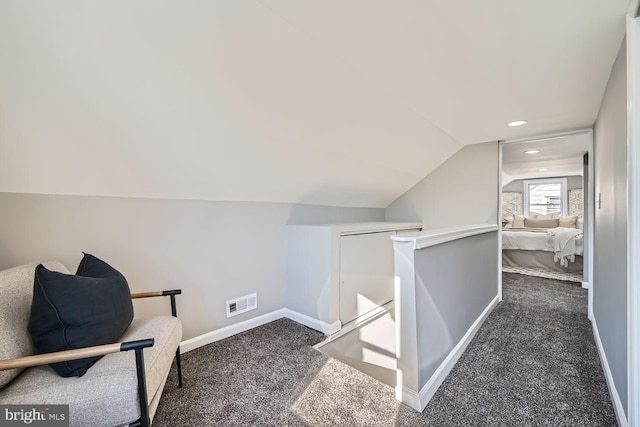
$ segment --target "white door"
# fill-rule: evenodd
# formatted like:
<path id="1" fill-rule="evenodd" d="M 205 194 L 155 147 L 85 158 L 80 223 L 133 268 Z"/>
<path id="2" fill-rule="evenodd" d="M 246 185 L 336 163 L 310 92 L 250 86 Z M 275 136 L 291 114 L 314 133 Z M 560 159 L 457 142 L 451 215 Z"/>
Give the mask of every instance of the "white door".
<path id="1" fill-rule="evenodd" d="M 340 250 L 340 319 L 343 325 L 381 305 L 393 300 L 394 294 L 394 259 L 393 246 L 391 238 L 396 232 L 377 233 L 342 236 Z"/>

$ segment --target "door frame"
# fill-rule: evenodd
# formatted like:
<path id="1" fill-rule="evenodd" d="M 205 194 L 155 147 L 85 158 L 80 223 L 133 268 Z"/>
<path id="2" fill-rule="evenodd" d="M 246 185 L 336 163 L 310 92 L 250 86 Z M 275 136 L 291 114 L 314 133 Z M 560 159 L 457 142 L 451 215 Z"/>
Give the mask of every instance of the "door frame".
<path id="1" fill-rule="evenodd" d="M 627 140 L 628 181 L 627 224 L 628 228 L 627 241 L 627 370 L 628 385 L 627 420 L 629 426 L 640 426 L 640 250 L 639 246 L 640 238 L 640 171 L 640 102 L 640 67 L 640 0 L 633 0 L 626 18 L 627 40 Z"/>
<path id="2" fill-rule="evenodd" d="M 503 143 L 499 140 L 498 147 L 498 208 L 497 206 L 498 212 L 498 251 L 498 300 L 503 301 L 503 288 L 502 265 L 502 223 L 503 219 L 502 214 L 502 174 L 503 152 Z"/>
<path id="3" fill-rule="evenodd" d="M 587 280 L 582 285 L 588 289 L 588 305 L 587 316 L 591 320 L 593 311 L 593 256 L 594 252 L 593 247 L 595 205 L 594 200 L 594 160 L 593 129 L 582 129 L 574 131 L 541 135 L 539 136 L 499 141 L 499 177 L 498 181 L 499 201 L 499 224 L 502 224 L 502 181 L 503 147 L 506 144 L 522 144 L 549 139 L 578 134 L 587 134 L 589 137 L 588 156 L 589 154 L 588 175 L 588 180 L 587 187 L 589 204 L 585 207 L 588 220 L 586 225 L 588 238 L 585 244 L 587 247 L 585 263 L 587 267 Z M 502 301 L 502 226 L 498 231 L 498 251 L 499 281 L 498 288 L 500 299 Z"/>

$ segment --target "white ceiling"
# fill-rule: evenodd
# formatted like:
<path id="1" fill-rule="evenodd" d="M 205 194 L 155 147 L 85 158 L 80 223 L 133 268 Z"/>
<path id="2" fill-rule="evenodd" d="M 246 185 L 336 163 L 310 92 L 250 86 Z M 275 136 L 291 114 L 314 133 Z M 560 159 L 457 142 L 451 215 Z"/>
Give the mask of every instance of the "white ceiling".
<path id="1" fill-rule="evenodd" d="M 464 145 L 593 126 L 614 59 L 622 41 L 628 0 L 585 1 L 581 0 L 497 0 L 478 2 L 387 0 L 300 1 L 296 0 L 173 1 L 159 0 L 92 2 L 81 0 L 39 1 L 5 0 L 0 3 L 0 191 L 41 193 L 292 202 L 353 206 L 385 207 Z M 529 126 L 508 129 L 506 122 L 523 118 L 529 120 Z"/>
<path id="2" fill-rule="evenodd" d="M 502 163 L 503 179 L 503 186 L 515 179 L 538 178 L 583 175 L 583 155 L 588 152 L 591 136 L 590 132 L 577 132 L 565 135 L 504 144 L 502 150 L 503 159 Z M 525 154 L 528 150 L 539 150 L 539 153 Z M 542 172 L 538 169 L 548 169 Z"/>

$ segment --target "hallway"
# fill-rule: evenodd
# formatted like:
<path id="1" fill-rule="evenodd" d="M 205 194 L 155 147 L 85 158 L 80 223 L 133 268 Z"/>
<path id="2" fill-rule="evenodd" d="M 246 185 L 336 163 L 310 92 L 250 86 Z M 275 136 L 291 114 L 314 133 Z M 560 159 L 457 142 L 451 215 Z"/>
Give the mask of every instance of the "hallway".
<path id="1" fill-rule="evenodd" d="M 503 273 L 503 301 L 489 317 L 423 413 L 426 419 L 445 421 L 449 412 L 449 425 L 530 425 L 613 426 L 617 424 L 587 313 L 587 291 L 577 284 L 510 273 Z"/>

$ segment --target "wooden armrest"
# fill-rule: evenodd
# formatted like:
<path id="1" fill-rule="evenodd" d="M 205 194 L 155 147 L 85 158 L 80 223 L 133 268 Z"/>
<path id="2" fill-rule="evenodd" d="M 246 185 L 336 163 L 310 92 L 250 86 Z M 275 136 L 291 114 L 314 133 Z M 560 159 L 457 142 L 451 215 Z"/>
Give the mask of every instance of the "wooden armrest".
<path id="1" fill-rule="evenodd" d="M 153 291 L 151 292 L 132 293 L 131 296 L 132 299 L 153 297 L 162 296 L 162 291 Z"/>
<path id="2" fill-rule="evenodd" d="M 143 298 L 155 297 L 160 296 L 170 296 L 171 304 L 171 310 L 172 316 L 177 317 L 176 306 L 175 295 L 179 295 L 182 293 L 181 289 L 174 289 L 176 290 L 152 291 L 150 292 L 132 293 L 131 296 L 132 299 Z"/>
<path id="3" fill-rule="evenodd" d="M 133 293 L 131 294 L 131 298 L 134 299 L 141 298 L 145 298 L 161 296 L 165 296 L 181 294 L 181 288 L 176 290 L 154 291 L 149 292 Z"/>
<path id="4" fill-rule="evenodd" d="M 139 348 L 150 347 L 154 345 L 154 339 L 142 340 L 108 344 L 64 351 L 29 356 L 16 359 L 0 360 L 0 371 L 19 368 L 23 368 L 43 365 L 91 357 L 101 356 L 112 353 L 123 351 L 134 350 Z"/>

